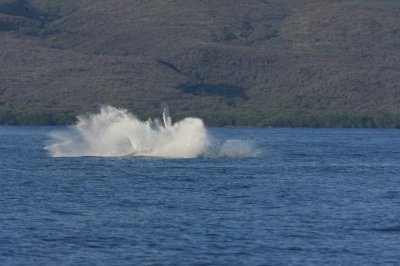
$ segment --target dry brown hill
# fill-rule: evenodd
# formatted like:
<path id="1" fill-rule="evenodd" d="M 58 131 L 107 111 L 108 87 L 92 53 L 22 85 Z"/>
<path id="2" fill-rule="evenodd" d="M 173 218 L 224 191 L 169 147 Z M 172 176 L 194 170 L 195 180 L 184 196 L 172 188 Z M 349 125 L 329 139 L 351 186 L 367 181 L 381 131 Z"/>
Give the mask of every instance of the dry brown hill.
<path id="1" fill-rule="evenodd" d="M 7 110 L 25 109 L 62 110 L 91 109 L 103 104 L 125 107 L 138 112 L 157 109 L 162 102 L 168 102 L 173 110 L 190 112 L 198 110 L 232 113 L 232 120 L 246 109 L 265 115 L 272 110 L 323 110 L 336 111 L 400 113 L 400 0 L 230 0 L 224 1 L 190 0 L 68 0 L 0 0 L 0 109 Z"/>

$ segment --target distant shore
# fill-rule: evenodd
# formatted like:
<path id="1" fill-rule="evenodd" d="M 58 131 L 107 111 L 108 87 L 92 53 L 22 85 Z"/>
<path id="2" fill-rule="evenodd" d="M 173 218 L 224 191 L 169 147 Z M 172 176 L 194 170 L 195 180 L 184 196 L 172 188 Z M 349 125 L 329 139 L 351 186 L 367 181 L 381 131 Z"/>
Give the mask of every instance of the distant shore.
<path id="1" fill-rule="evenodd" d="M 228 127 L 294 127 L 317 128 L 400 128 L 400 114 L 392 113 L 361 111 L 310 110 L 302 109 L 287 109 L 285 110 L 271 110 L 262 112 L 254 110 L 212 111 L 197 112 L 177 111 L 172 114 L 174 121 L 178 121 L 186 117 L 198 117 L 202 119 L 207 126 Z M 76 123 L 78 115 L 84 115 L 88 113 L 94 113 L 98 110 L 83 110 L 20 109 L 16 110 L 10 109 L 0 109 L 0 125 L 20 125 L 24 126 L 33 125 L 70 125 Z M 146 120 L 150 118 L 160 118 L 159 110 L 151 110 L 143 112 L 133 112 L 139 119 Z"/>

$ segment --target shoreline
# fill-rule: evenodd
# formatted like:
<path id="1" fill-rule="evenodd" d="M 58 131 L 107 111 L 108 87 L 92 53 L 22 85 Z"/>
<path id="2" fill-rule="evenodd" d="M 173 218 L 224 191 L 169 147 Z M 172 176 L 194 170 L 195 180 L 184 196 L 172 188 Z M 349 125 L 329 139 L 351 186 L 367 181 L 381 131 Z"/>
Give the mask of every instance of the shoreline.
<path id="1" fill-rule="evenodd" d="M 191 112 L 176 110 L 173 114 L 173 120 L 178 121 L 188 117 L 197 117 L 202 119 L 207 127 L 260 128 L 400 128 L 400 114 L 396 113 L 361 111 L 314 110 L 298 109 L 290 109 L 270 110 L 262 112 L 255 110 L 245 110 L 241 110 L 202 112 Z M 75 124 L 78 115 L 82 115 L 99 112 L 97 110 L 87 110 L 81 109 L 71 110 L 57 109 L 59 110 L 43 109 L 0 109 L 0 125 L 21 126 L 65 126 Z M 139 120 L 145 120 L 157 118 L 160 119 L 160 115 L 158 110 L 152 110 L 143 112 L 132 112 Z"/>

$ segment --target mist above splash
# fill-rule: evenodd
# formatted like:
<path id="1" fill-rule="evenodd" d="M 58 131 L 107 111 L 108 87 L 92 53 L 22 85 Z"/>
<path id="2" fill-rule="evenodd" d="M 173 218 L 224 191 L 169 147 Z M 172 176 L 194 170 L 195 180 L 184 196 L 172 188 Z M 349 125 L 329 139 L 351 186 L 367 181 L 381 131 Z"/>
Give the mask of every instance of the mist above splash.
<path id="1" fill-rule="evenodd" d="M 120 109 L 110 106 L 102 107 L 99 113 L 82 116 L 78 116 L 77 124 L 69 127 L 65 130 L 51 133 L 51 139 L 50 143 L 46 148 L 53 157 L 100 156 L 145 156 L 175 158 L 195 158 L 200 156 L 247 157 L 252 157 L 257 156 L 257 152 L 251 145 L 241 141 L 231 140 L 225 142 L 217 148 L 204 125 L 203 120 L 196 118 L 186 118 L 167 127 L 162 126 L 158 120 L 141 121 L 124 109 Z"/>

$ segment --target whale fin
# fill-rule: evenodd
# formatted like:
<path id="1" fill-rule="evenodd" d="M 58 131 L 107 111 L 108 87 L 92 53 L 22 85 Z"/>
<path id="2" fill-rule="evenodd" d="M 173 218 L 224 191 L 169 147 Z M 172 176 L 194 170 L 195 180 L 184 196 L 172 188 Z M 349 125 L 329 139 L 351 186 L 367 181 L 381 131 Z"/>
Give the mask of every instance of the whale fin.
<path id="1" fill-rule="evenodd" d="M 165 128 L 167 128 L 171 126 L 172 124 L 172 120 L 170 114 L 169 109 L 167 104 L 163 104 L 163 113 L 162 111 L 163 120 Z"/>

